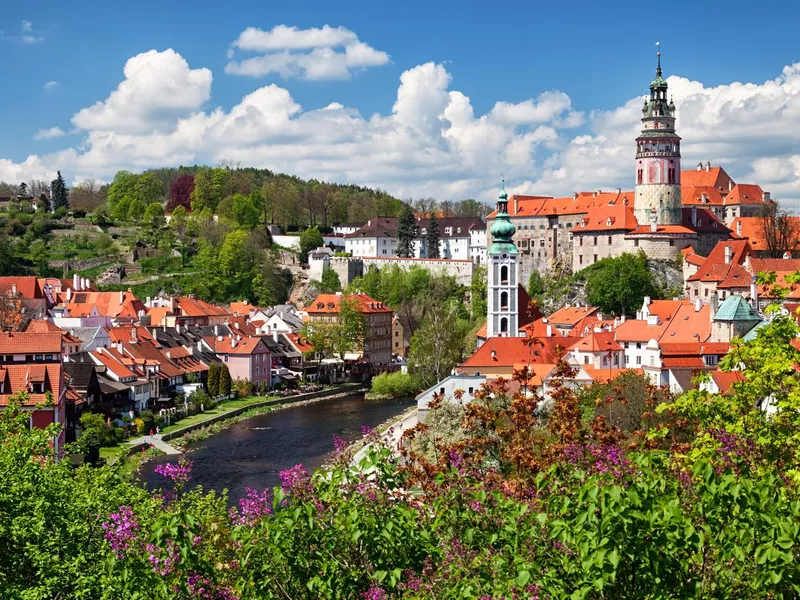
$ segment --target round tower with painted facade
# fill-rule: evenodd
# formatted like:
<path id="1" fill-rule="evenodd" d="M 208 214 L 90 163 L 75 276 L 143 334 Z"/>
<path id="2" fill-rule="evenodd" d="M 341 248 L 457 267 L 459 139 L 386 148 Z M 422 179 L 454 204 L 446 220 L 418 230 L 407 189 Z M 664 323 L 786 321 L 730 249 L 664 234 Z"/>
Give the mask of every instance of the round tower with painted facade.
<path id="1" fill-rule="evenodd" d="M 492 241 L 487 253 L 488 259 L 488 294 L 487 337 L 501 336 L 508 337 L 519 337 L 519 311 L 518 302 L 519 252 L 513 240 L 516 228 L 511 222 L 508 213 L 508 198 L 503 182 L 498 200 L 495 220 L 490 229 Z"/>
<path id="2" fill-rule="evenodd" d="M 676 108 L 672 100 L 668 98 L 668 85 L 662 74 L 659 50 L 656 77 L 650 85 L 650 97 L 644 101 L 642 122 L 643 126 L 641 134 L 637 137 L 635 202 L 634 207 L 635 215 L 640 225 L 648 225 L 654 220 L 659 224 L 672 225 L 681 224 L 681 200 L 680 177 L 681 171 L 680 138 L 675 131 L 675 116 Z"/>

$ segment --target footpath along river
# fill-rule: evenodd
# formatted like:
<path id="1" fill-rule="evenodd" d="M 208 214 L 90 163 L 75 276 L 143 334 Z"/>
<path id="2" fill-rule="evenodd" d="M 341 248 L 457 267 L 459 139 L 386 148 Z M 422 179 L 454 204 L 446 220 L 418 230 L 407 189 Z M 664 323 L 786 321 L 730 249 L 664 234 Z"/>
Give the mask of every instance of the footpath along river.
<path id="1" fill-rule="evenodd" d="M 361 425 L 374 427 L 398 415 L 413 404 L 413 400 L 371 402 L 364 399 L 363 395 L 354 395 L 284 409 L 243 420 L 203 441 L 190 445 L 191 452 L 187 455 L 194 463 L 190 485 L 200 485 L 207 490 L 229 490 L 229 501 L 232 506 L 245 494 L 245 487 L 260 490 L 281 484 L 278 473 L 301 462 L 310 473 L 321 466 L 332 449 L 334 434 L 350 442 L 361 438 Z M 159 463 L 176 461 L 177 456 L 163 456 L 144 465 L 140 477 L 150 489 L 159 486 L 164 479 L 152 470 Z"/>

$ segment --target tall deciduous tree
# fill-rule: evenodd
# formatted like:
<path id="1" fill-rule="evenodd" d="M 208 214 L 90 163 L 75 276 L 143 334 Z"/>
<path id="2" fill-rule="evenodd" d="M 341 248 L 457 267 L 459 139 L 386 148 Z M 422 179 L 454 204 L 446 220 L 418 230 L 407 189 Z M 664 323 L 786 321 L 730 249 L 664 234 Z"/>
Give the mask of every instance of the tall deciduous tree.
<path id="1" fill-rule="evenodd" d="M 303 231 L 300 237 L 300 258 L 304 263 L 307 259 L 309 252 L 323 245 L 323 238 L 321 233 L 317 227 L 310 227 Z"/>
<path id="2" fill-rule="evenodd" d="M 636 254 L 625 253 L 616 257 L 603 259 L 585 269 L 587 299 L 592 304 L 600 307 L 601 311 L 606 313 L 621 314 L 633 312 L 641 304 L 643 297 L 648 296 L 655 298 L 658 294 L 658 289 L 654 281 L 652 272 L 648 267 L 646 256 L 642 253 Z"/>
<path id="3" fill-rule="evenodd" d="M 69 199 L 71 207 L 75 210 L 81 210 L 87 213 L 92 212 L 106 201 L 106 197 L 107 188 L 93 179 L 87 179 L 74 186 L 70 192 Z"/>
<path id="4" fill-rule="evenodd" d="M 786 251 L 790 253 L 800 248 L 800 218 L 789 214 L 786 210 L 780 208 L 777 202 L 771 202 L 766 205 L 760 221 L 760 228 L 768 256 L 774 258 L 782 258 Z"/>
<path id="5" fill-rule="evenodd" d="M 440 236 L 439 225 L 436 211 L 432 211 L 430 217 L 427 232 L 427 254 L 428 258 L 440 258 Z"/>
<path id="6" fill-rule="evenodd" d="M 167 211 L 172 211 L 179 206 L 183 206 L 187 210 L 191 209 L 191 203 L 192 195 L 195 185 L 193 175 L 188 174 L 177 178 L 170 186 L 169 195 L 169 199 L 167 205 Z"/>
<path id="7" fill-rule="evenodd" d="M 194 187 L 190 195 L 191 199 L 191 207 L 192 211 L 199 212 L 208 207 L 213 212 L 216 208 L 217 202 L 214 196 L 214 192 L 211 169 L 204 167 L 197 171 L 194 177 Z"/>
<path id="8" fill-rule="evenodd" d="M 409 205 L 405 205 L 398 222 L 397 237 L 398 242 L 397 249 L 397 255 L 404 258 L 413 257 L 413 243 L 417 234 L 417 223 L 413 213 L 412 209 Z"/>
<path id="9" fill-rule="evenodd" d="M 459 320 L 456 304 L 451 302 L 443 306 L 438 306 L 429 312 L 421 327 L 412 335 L 408 361 L 411 374 L 419 378 L 424 387 L 428 387 L 442 380 L 462 359 L 464 353 L 466 336 L 470 327 L 469 323 Z"/>
<path id="10" fill-rule="evenodd" d="M 69 191 L 59 170 L 57 173 L 57 178 L 51 183 L 51 192 L 53 209 L 56 210 L 60 208 L 69 208 Z"/>

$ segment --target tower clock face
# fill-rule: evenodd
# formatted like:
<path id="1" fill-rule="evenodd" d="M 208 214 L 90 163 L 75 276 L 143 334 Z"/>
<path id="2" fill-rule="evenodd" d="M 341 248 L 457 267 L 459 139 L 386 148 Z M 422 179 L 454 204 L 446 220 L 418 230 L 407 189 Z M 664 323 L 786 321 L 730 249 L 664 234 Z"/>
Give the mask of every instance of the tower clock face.
<path id="1" fill-rule="evenodd" d="M 507 259 L 508 257 L 508 255 L 504 253 L 501 256 L 502 259 Z"/>

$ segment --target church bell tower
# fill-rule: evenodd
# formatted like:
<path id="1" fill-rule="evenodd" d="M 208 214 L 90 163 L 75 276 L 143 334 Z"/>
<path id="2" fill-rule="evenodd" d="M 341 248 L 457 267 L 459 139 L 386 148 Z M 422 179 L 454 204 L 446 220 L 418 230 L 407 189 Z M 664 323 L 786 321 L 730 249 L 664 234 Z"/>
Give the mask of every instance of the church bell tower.
<path id="1" fill-rule="evenodd" d="M 655 79 L 651 82 L 649 99 L 645 99 L 642 120 L 643 128 L 640 135 L 636 140 L 637 147 L 636 158 L 636 181 L 634 211 L 639 225 L 649 224 L 654 211 L 658 224 L 669 225 L 681 224 L 681 196 L 680 179 L 681 169 L 680 138 L 675 131 L 675 116 L 676 108 L 673 101 L 667 99 L 668 85 L 662 75 L 659 50 L 657 54 L 658 62 Z"/>
<path id="2" fill-rule="evenodd" d="M 503 181 L 497 205 L 495 220 L 490 229 L 492 243 L 488 250 L 488 303 L 487 336 L 519 337 L 519 316 L 518 297 L 519 253 L 513 239 L 516 229 L 510 220 L 508 213 L 508 198 Z"/>

